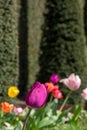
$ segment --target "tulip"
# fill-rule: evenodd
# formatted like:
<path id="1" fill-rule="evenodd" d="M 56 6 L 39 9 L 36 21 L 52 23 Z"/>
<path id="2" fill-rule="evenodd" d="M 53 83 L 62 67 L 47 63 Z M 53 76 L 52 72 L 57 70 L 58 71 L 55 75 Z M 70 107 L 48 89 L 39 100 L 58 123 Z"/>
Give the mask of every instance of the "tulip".
<path id="1" fill-rule="evenodd" d="M 51 82 L 55 84 L 59 81 L 59 76 L 56 74 L 52 74 L 49 80 Z"/>
<path id="2" fill-rule="evenodd" d="M 55 91 L 53 90 L 58 90 L 59 88 L 59 86 L 58 85 L 54 85 L 54 84 L 50 82 L 46 82 L 45 85 L 47 88 L 47 92 L 49 93 Z"/>
<path id="3" fill-rule="evenodd" d="M 15 86 L 10 86 L 8 89 L 8 95 L 11 99 L 12 98 L 16 97 L 19 93 L 19 89 Z"/>
<path id="4" fill-rule="evenodd" d="M 43 106 L 44 105 L 45 105 L 47 97 L 47 90 L 45 85 L 40 83 L 41 82 L 36 82 L 34 85 L 27 94 L 25 100 L 27 105 L 31 106 L 29 107 L 39 108 Z"/>
<path id="5" fill-rule="evenodd" d="M 45 85 L 47 87 L 47 91 L 48 93 L 52 92 L 54 88 L 54 84 L 50 82 L 46 82 Z"/>
<path id="6" fill-rule="evenodd" d="M 64 98 L 63 97 L 62 92 L 59 90 L 55 90 L 52 92 L 52 96 L 58 99 Z"/>
<path id="7" fill-rule="evenodd" d="M 3 112 L 7 113 L 11 112 L 14 107 L 14 105 L 12 104 L 7 103 L 9 102 L 2 102 L 1 104 L 1 108 Z"/>
<path id="8" fill-rule="evenodd" d="M 81 94 L 82 97 L 86 100 L 87 100 L 87 88 L 83 89 L 83 90 Z"/>
<path id="9" fill-rule="evenodd" d="M 79 88 L 81 84 L 81 80 L 78 75 L 73 74 L 72 73 L 69 77 L 61 80 L 59 81 L 63 83 L 71 90 L 74 91 L 78 89 L 79 89 Z"/>
<path id="10" fill-rule="evenodd" d="M 54 85 L 54 87 L 52 91 L 52 92 L 56 90 L 59 90 L 59 86 L 58 85 Z"/>
<path id="11" fill-rule="evenodd" d="M 19 114 L 21 114 L 23 111 L 24 110 L 20 107 L 14 107 L 13 111 L 14 109 L 14 113 Z"/>

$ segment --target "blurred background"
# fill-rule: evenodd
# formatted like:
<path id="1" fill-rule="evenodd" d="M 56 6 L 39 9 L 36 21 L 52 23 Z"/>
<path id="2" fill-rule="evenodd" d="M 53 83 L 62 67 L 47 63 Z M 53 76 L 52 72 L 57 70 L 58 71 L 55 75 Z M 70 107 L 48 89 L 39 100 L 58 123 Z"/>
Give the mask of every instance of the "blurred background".
<path id="1" fill-rule="evenodd" d="M 0 91 L 2 94 L 4 89 L 12 85 L 18 86 L 20 90 L 19 99 L 23 100 L 27 91 L 34 83 L 37 80 L 43 83 L 49 80 L 49 76 L 53 73 L 58 74 L 60 78 L 66 78 L 69 74 L 74 73 L 79 75 L 82 80 L 82 85 L 80 89 L 72 99 L 76 99 L 75 96 L 80 96 L 81 90 L 87 86 L 87 1 L 85 0 L 0 0 Z M 67 89 L 61 86 L 61 90 L 66 94 Z"/>

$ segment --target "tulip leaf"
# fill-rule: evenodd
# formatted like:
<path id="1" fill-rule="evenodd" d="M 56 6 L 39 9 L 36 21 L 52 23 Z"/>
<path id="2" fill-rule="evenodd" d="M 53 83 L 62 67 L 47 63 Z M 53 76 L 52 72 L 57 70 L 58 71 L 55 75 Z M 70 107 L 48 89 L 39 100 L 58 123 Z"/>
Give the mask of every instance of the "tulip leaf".
<path id="1" fill-rule="evenodd" d="M 15 128 L 14 130 L 22 130 L 23 125 L 22 122 L 19 122 Z"/>
<path id="2" fill-rule="evenodd" d="M 71 121 L 72 122 L 76 122 L 80 114 L 82 109 L 81 108 L 81 107 L 77 105 L 75 108 L 74 113 L 74 115 Z"/>
<path id="3" fill-rule="evenodd" d="M 55 116 L 51 116 L 53 117 L 46 117 L 39 122 L 38 128 L 42 128 L 52 124 L 54 124 L 57 119 L 57 117 Z"/>
<path id="4" fill-rule="evenodd" d="M 14 130 L 14 127 L 13 126 L 5 127 L 3 126 L 0 130 Z M 20 130 L 21 130 L 21 129 L 20 128 Z"/>

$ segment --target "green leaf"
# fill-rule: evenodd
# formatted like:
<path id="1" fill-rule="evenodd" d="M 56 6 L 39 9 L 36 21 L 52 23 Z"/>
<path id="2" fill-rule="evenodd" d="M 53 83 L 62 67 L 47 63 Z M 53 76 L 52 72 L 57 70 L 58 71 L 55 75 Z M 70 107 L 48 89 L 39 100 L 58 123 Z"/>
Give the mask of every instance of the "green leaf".
<path id="1" fill-rule="evenodd" d="M 5 126 L 7 127 L 3 126 L 0 130 L 14 130 L 14 126 L 8 126 L 10 127 Z M 21 130 L 21 129 L 20 128 L 20 130 Z"/>
<path id="2" fill-rule="evenodd" d="M 76 122 L 77 121 L 80 114 L 81 114 L 81 110 L 82 110 L 80 106 L 76 105 L 78 106 L 75 106 L 74 114 L 71 120 L 71 122 Z"/>
<path id="3" fill-rule="evenodd" d="M 57 118 L 56 116 L 51 116 L 53 117 L 46 117 L 39 122 L 38 128 L 40 128 L 51 125 L 51 124 L 56 123 L 54 122 L 58 119 Z"/>
<path id="4" fill-rule="evenodd" d="M 22 130 L 23 125 L 22 122 L 19 122 L 16 126 L 14 130 Z"/>

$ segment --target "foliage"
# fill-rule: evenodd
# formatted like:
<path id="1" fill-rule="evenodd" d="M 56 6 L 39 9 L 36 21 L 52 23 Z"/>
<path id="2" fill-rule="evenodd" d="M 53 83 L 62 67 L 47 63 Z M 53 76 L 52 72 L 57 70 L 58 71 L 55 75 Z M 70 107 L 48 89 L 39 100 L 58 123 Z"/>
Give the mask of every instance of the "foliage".
<path id="1" fill-rule="evenodd" d="M 16 8 L 14 0 L 8 0 L 10 1 L 4 0 L 5 1 L 0 0 L 0 10 L 1 14 L 0 19 L 0 36 L 1 34 L 0 39 L 0 76 L 1 74 L 0 79 L 1 79 L 0 86 L 0 92 L 2 88 L 3 85 L 4 87 L 4 88 L 12 84 L 13 84 L 17 85 L 18 75 L 18 53 L 17 36 L 18 36 L 17 33 L 17 21 L 16 21 L 17 19 Z"/>
<path id="2" fill-rule="evenodd" d="M 45 0 L 40 0 L 42 1 L 37 0 L 33 2 L 32 0 L 28 2 L 28 22 L 29 20 L 28 25 L 29 28 L 28 33 L 29 31 L 28 40 L 29 41 L 28 45 L 29 51 L 28 49 L 29 57 L 29 84 L 28 88 L 30 86 L 35 82 L 36 78 L 36 74 L 38 73 L 39 69 L 38 61 L 39 47 L 41 36 L 41 32 L 42 34 L 41 30 L 41 26 L 43 22 L 43 13 L 45 2 Z"/>
<path id="3" fill-rule="evenodd" d="M 30 114 L 29 119 L 27 124 L 26 129 L 27 130 L 30 128 L 32 130 L 45 130 L 43 129 L 48 130 L 61 130 L 65 129 L 63 130 L 70 129 L 68 130 L 72 129 L 71 130 L 75 129 L 76 130 L 75 128 L 79 128 L 79 130 L 81 126 L 82 129 L 80 130 L 83 130 L 83 128 L 86 128 L 87 115 L 87 111 L 83 110 L 82 109 L 79 105 L 78 107 L 78 105 L 72 108 L 72 107 L 66 110 L 66 109 L 61 113 L 58 109 L 57 111 L 58 100 L 54 99 L 52 103 L 48 103 L 47 106 L 44 107 L 38 110 L 32 109 Z M 73 114 L 71 111 L 72 109 L 74 112 Z M 84 123 L 84 127 L 83 125 Z"/>
<path id="4" fill-rule="evenodd" d="M 86 11 L 87 5 L 87 1 L 85 0 L 84 3 L 85 1 L 84 6 L 84 25 L 85 29 L 86 41 L 86 45 L 87 43 L 87 9 Z"/>
<path id="5" fill-rule="evenodd" d="M 6 129 L 6 130 L 17 130 L 18 129 L 18 130 L 21 130 L 22 127 L 23 125 L 22 122 L 21 122 L 23 119 L 22 115 L 17 115 L 17 114 L 15 114 L 14 112 L 10 112 L 10 113 L 4 113 L 3 111 L 0 110 L 0 130 L 5 130 Z M 18 128 L 16 128 L 17 126 Z M 21 128 L 20 127 L 21 127 Z M 20 129 L 19 128 L 20 128 Z"/>
<path id="6" fill-rule="evenodd" d="M 62 0 L 56 1 L 58 0 L 51 1 L 53 0 L 47 0 L 46 4 L 46 8 L 44 12 L 44 16 L 45 20 L 43 25 L 42 28 L 43 33 L 42 36 L 40 47 L 41 51 L 40 52 L 39 65 L 40 63 L 40 71 L 37 79 L 42 82 L 44 82 L 49 78 L 50 74 L 54 73 L 58 73 L 60 76 L 62 78 L 68 75 L 72 72 L 81 75 L 81 77 L 85 82 L 85 73 L 84 75 L 86 68 L 86 45 L 84 31 L 83 16 L 82 12 L 82 8 L 80 4 L 79 0 L 75 1 L 75 0 L 70 1 L 68 0 L 66 1 Z M 66 93 L 67 93 L 65 89 L 62 90 Z M 80 93 L 78 90 L 78 94 Z M 79 59 L 80 57 L 80 61 Z"/>

